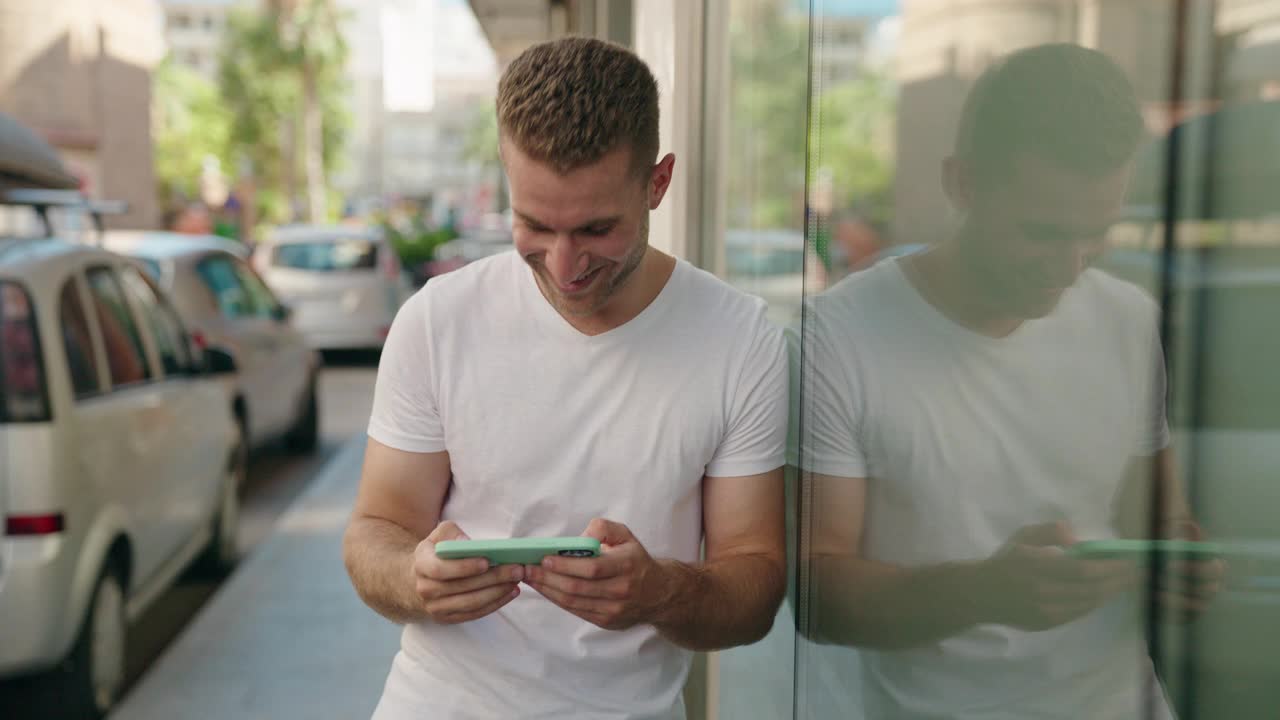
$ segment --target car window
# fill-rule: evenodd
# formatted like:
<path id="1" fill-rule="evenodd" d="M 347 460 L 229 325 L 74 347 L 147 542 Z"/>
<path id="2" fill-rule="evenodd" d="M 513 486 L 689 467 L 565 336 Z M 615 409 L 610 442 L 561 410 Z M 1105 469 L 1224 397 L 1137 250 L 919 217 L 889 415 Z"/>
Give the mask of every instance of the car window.
<path id="1" fill-rule="evenodd" d="M 92 342 L 88 316 L 81 297 L 76 279 L 72 278 L 65 283 L 60 294 L 59 307 L 60 328 L 71 381 L 75 397 L 79 399 L 101 392 L 99 373 L 101 361 Z"/>
<path id="2" fill-rule="evenodd" d="M 361 239 L 348 239 L 329 242 L 299 242 L 280 244 L 273 249 L 273 265 L 278 267 L 311 271 L 343 271 L 373 269 L 377 268 L 377 245 L 372 241 Z"/>
<path id="3" fill-rule="evenodd" d="M 269 317 L 273 315 L 279 304 L 272 292 L 250 267 L 241 261 L 235 261 L 234 266 L 237 275 L 259 317 Z"/>
<path id="4" fill-rule="evenodd" d="M 165 375 L 185 374 L 191 367 L 191 361 L 187 349 L 183 327 L 176 314 L 160 294 L 136 268 L 125 268 L 122 277 L 126 291 L 149 327 L 154 337 Z"/>
<path id="5" fill-rule="evenodd" d="M 251 317 L 257 314 L 257 309 L 254 305 L 252 299 L 241 282 L 230 259 L 225 257 L 211 257 L 200 262 L 197 267 L 197 271 L 204 284 L 213 295 L 219 311 L 224 317 L 231 318 Z"/>
<path id="6" fill-rule="evenodd" d="M 89 270 L 87 276 L 104 342 L 113 388 L 146 381 L 151 378 L 151 371 L 146 361 L 140 332 L 125 300 L 125 296 L 114 271 L 108 268 L 102 267 Z"/>

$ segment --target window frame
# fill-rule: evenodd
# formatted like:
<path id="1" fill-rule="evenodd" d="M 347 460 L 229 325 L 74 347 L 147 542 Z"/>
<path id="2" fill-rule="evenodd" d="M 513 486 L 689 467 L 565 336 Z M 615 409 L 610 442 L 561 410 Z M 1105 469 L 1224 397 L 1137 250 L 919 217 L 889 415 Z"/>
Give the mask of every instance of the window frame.
<path id="1" fill-rule="evenodd" d="M 118 264 L 98 260 L 83 267 L 83 273 L 88 291 L 95 304 L 94 320 L 98 320 L 96 309 L 97 298 L 90 278 L 93 273 L 107 271 L 123 299 L 125 309 L 137 330 L 139 340 L 141 344 L 140 350 L 146 375 L 142 380 L 130 383 L 117 384 L 109 366 L 109 353 L 104 353 L 104 357 L 108 357 L 107 375 L 109 380 L 107 393 L 130 390 L 154 384 L 164 379 L 163 370 L 154 347 L 153 339 L 123 285 Z M 105 352 L 105 333 L 101 335 Z"/>
<path id="2" fill-rule="evenodd" d="M 107 394 L 113 389 L 105 349 L 105 343 L 101 333 L 90 290 L 82 268 L 77 268 L 75 272 L 67 276 L 57 293 L 56 320 L 59 333 L 63 332 L 63 319 L 64 295 L 68 287 L 72 287 L 83 312 L 89 337 L 89 349 L 93 353 L 96 388 L 93 392 L 81 394 L 76 387 L 64 338 L 61 347 L 68 385 L 71 391 L 72 404 L 78 404 Z"/>
<path id="3" fill-rule="evenodd" d="M 126 264 L 119 270 L 126 301 L 133 309 L 134 316 L 140 316 L 143 321 L 140 326 L 146 328 L 155 357 L 158 381 L 178 377 L 187 377 L 195 373 L 199 365 L 191 350 L 190 332 L 168 298 L 143 267 L 132 264 Z M 180 356 L 177 370 L 170 373 L 163 360 L 159 341 L 154 332 L 150 332 L 150 327 L 147 308 L 138 307 L 138 302 L 124 285 L 124 275 L 132 271 L 152 293 L 156 301 L 156 310 L 163 315 L 167 315 L 178 335 L 174 340 L 175 350 Z"/>

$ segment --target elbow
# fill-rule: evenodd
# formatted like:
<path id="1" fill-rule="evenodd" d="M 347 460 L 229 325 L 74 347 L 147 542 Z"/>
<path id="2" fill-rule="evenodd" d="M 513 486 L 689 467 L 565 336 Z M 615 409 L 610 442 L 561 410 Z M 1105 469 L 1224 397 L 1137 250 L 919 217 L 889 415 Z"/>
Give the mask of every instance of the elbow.
<path id="1" fill-rule="evenodd" d="M 362 551 L 365 543 L 364 539 L 366 535 L 362 528 L 362 519 L 357 516 L 353 516 L 343 533 L 341 554 L 344 567 L 353 586 L 363 601 L 365 595 L 361 576 L 362 558 L 367 554 Z"/>

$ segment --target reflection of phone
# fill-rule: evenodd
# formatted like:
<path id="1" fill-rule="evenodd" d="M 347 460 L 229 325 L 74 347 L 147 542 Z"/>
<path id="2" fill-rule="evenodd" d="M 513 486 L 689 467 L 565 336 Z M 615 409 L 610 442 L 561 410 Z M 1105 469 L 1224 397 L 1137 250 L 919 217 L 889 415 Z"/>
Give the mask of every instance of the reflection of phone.
<path id="1" fill-rule="evenodd" d="M 1070 546 L 1066 550 L 1068 555 L 1082 559 L 1124 559 L 1145 561 L 1159 552 L 1164 560 L 1211 560 L 1221 557 L 1225 551 L 1223 547 L 1214 543 L 1198 541 L 1176 540 L 1111 539 L 1107 540 L 1083 541 Z"/>
<path id="2" fill-rule="evenodd" d="M 442 559 L 461 559 L 481 557 L 488 559 L 491 565 L 519 564 L 538 565 L 545 556 L 557 556 L 583 558 L 598 557 L 601 553 L 601 541 L 587 537 L 557 537 L 553 538 L 522 538 L 487 540 L 455 540 L 438 542 L 435 547 L 436 555 Z"/>

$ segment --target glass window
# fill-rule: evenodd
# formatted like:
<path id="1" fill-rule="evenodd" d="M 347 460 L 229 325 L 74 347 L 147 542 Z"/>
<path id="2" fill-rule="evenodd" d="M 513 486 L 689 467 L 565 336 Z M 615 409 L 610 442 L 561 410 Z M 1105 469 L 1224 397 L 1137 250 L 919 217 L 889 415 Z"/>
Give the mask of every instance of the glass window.
<path id="1" fill-rule="evenodd" d="M 143 317 L 154 339 L 165 375 L 174 375 L 188 372 L 192 366 L 184 329 L 175 312 L 142 273 L 133 268 L 125 268 L 122 273 L 122 279 L 129 296 Z"/>
<path id="2" fill-rule="evenodd" d="M 241 284 L 245 289 L 258 316 L 263 317 L 272 317 L 277 311 L 279 304 L 272 292 L 251 268 L 241 261 L 237 260 L 234 263 L 234 269 Z"/>
<path id="3" fill-rule="evenodd" d="M 377 267 L 377 245 L 371 241 L 359 239 L 352 239 L 332 242 L 305 242 L 280 244 L 274 248 L 272 262 L 277 267 L 321 272 L 372 269 Z"/>
<path id="4" fill-rule="evenodd" d="M 60 328 L 73 390 L 77 399 L 95 394 L 101 391 L 99 371 L 101 361 L 93 344 L 89 320 L 82 301 L 77 281 L 74 277 L 65 283 L 60 294 L 59 306 Z"/>
<path id="5" fill-rule="evenodd" d="M 251 317 L 257 313 L 253 299 L 241 282 L 231 259 L 219 256 L 206 259 L 199 264 L 197 270 L 206 287 L 212 294 L 219 311 L 227 318 Z"/>
<path id="6" fill-rule="evenodd" d="M 94 268 L 89 271 L 87 276 L 104 342 L 113 387 L 125 386 L 146 381 L 152 377 L 151 370 L 148 365 L 140 331 L 130 310 L 115 272 L 108 268 Z"/>
<path id="7" fill-rule="evenodd" d="M 1163 718 L 1262 717 L 1276 707 L 1280 613 L 1280 524 L 1274 520 L 1280 449 L 1280 346 L 1266 330 L 1280 294 L 1279 112 L 1272 92 L 1280 79 L 1280 2 L 1137 2 L 932 2 L 812 3 L 803 322 L 795 327 L 795 460 L 799 467 L 795 717 L 1048 716 Z"/>

